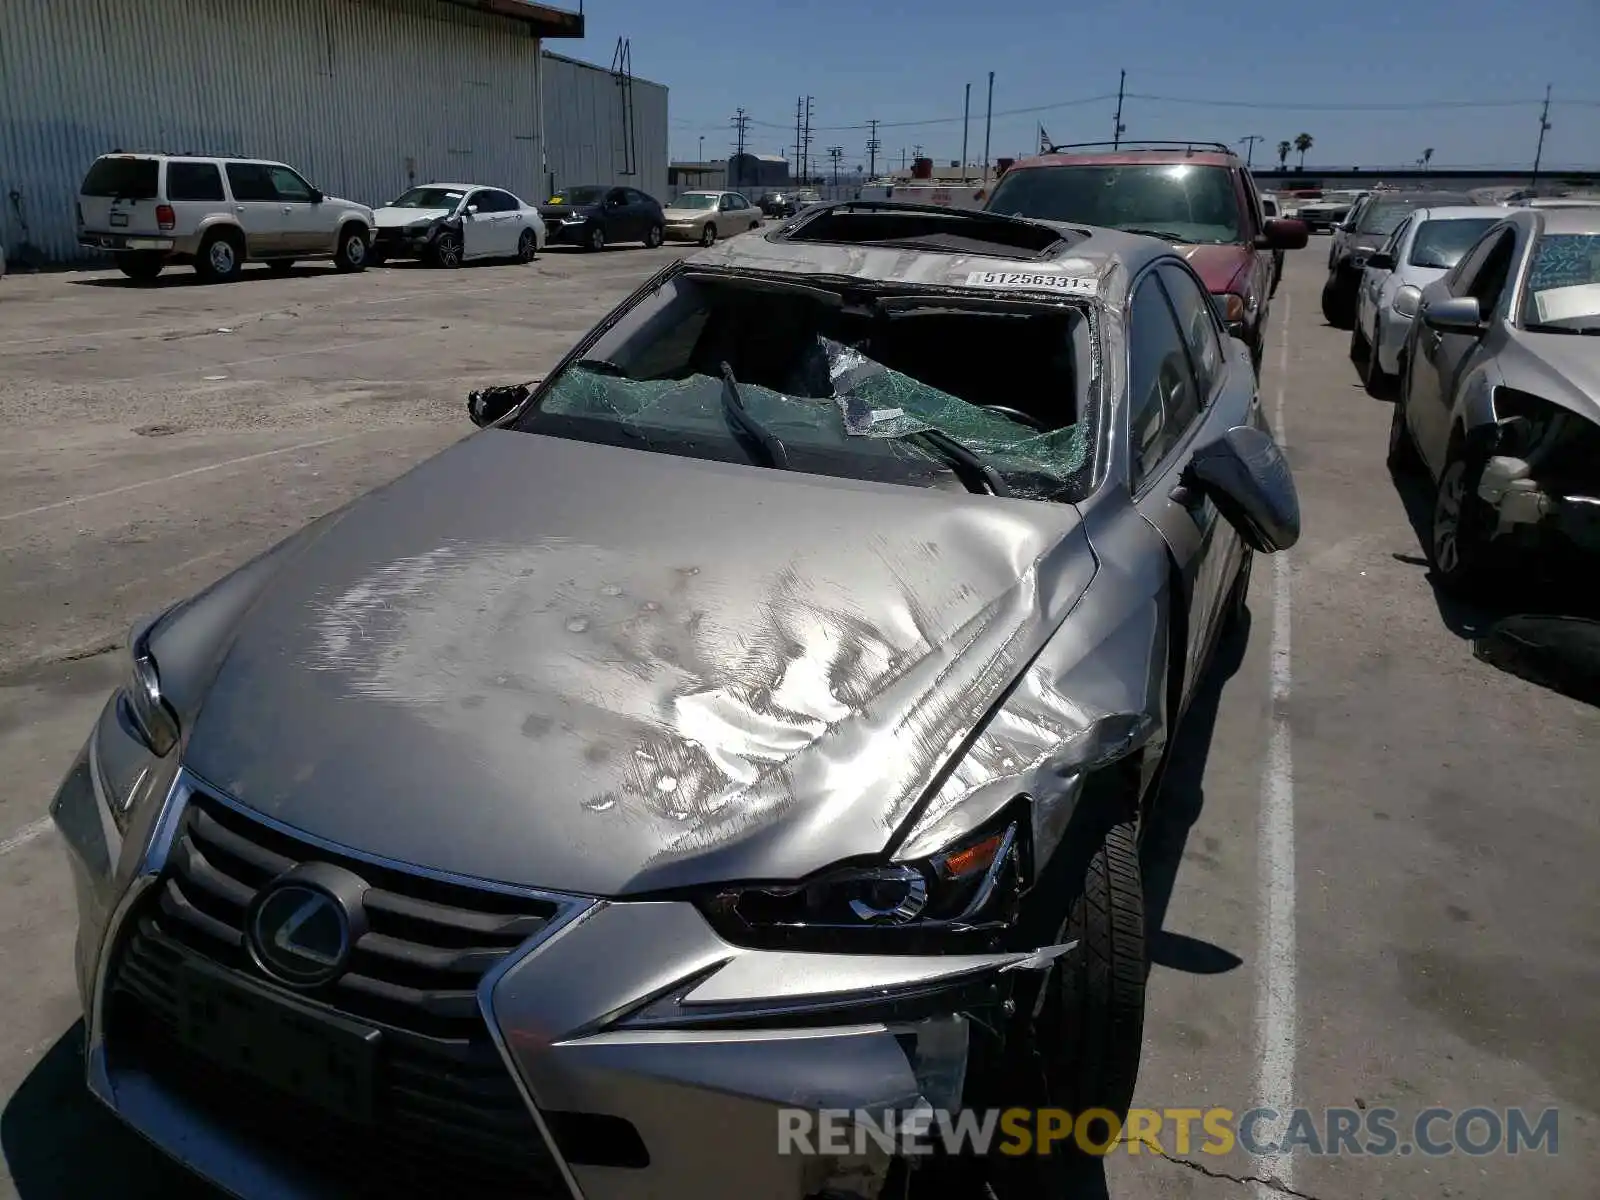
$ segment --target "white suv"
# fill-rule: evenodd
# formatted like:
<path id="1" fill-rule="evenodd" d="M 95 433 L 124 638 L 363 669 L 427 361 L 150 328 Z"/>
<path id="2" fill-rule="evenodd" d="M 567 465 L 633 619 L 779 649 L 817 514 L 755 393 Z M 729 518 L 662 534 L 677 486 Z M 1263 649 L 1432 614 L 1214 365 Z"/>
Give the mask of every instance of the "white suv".
<path id="1" fill-rule="evenodd" d="M 83 181 L 76 206 L 79 245 L 112 252 L 117 268 L 136 281 L 153 280 L 168 263 L 189 262 L 209 282 L 237 279 L 246 261 L 265 261 L 275 271 L 286 272 L 297 259 L 332 258 L 340 271 L 362 271 L 373 234 L 373 212 L 369 207 L 324 194 L 287 165 L 266 160 L 116 152 L 97 158 Z"/>

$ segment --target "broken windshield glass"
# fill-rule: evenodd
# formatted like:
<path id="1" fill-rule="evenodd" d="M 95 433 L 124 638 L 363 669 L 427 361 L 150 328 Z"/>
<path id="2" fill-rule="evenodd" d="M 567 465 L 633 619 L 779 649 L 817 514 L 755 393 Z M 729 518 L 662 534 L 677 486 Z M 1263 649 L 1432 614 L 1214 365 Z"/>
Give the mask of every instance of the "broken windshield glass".
<path id="1" fill-rule="evenodd" d="M 973 484 L 975 472 L 951 454 L 951 438 L 1001 478 L 1005 492 L 1034 499 L 1076 499 L 1085 493 L 1093 474 L 1090 315 L 1072 305 L 961 308 L 961 300 L 942 296 L 938 309 L 896 312 L 893 306 L 773 289 L 763 280 L 725 279 L 673 278 L 634 305 L 585 352 L 585 358 L 556 374 L 516 428 L 736 463 L 752 461 L 727 415 L 727 366 L 735 379 L 743 413 L 787 452 L 789 470 L 952 489 Z"/>

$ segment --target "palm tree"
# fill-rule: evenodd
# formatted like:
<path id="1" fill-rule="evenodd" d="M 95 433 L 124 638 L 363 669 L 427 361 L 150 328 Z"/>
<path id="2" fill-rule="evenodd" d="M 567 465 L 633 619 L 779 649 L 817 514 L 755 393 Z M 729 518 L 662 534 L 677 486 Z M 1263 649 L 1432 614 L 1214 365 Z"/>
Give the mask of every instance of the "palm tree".
<path id="1" fill-rule="evenodd" d="M 1280 171 L 1286 169 L 1286 161 L 1293 147 L 1289 141 L 1285 140 L 1277 143 L 1277 152 L 1280 164 Z"/>
<path id="2" fill-rule="evenodd" d="M 1308 133 L 1302 132 L 1294 138 L 1293 148 L 1300 154 L 1299 166 L 1303 171 L 1305 155 L 1314 144 L 1314 138 Z"/>
<path id="3" fill-rule="evenodd" d="M 1425 149 L 1420 161 L 1424 171 L 1428 170 L 1431 159 L 1434 153 L 1434 149 L 1430 147 Z"/>

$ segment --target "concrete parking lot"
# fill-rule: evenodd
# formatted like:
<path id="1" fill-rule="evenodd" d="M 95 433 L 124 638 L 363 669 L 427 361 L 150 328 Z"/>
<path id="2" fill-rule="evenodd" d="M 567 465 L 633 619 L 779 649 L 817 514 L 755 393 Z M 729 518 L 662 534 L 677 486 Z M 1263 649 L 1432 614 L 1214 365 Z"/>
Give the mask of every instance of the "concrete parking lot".
<path id="1" fill-rule="evenodd" d="M 1407 511 L 1382 463 L 1390 409 L 1365 395 L 1346 356 L 1347 336 L 1323 325 L 1317 306 L 1325 245 L 1292 254 L 1274 306 L 1262 394 L 1297 471 L 1306 533 L 1289 555 L 1256 564 L 1249 635 L 1229 642 L 1185 732 L 1151 851 L 1150 888 L 1159 919 L 1139 1101 L 1153 1108 L 1396 1108 L 1402 1126 L 1426 1107 L 1559 1109 L 1559 1153 L 1310 1157 L 1263 1166 L 1238 1151 L 1213 1157 L 1166 1139 L 1161 1154 L 1114 1154 L 1081 1181 L 1084 1196 L 1203 1198 L 1258 1194 L 1335 1198 L 1593 1196 L 1600 1099 L 1600 712 L 1497 672 L 1471 655 L 1472 614 L 1436 600 Z M 232 287 L 197 287 L 183 268 L 147 289 L 102 272 L 6 278 L 0 289 L 0 849 L 0 1196 L 36 1200 L 203 1195 L 87 1101 L 78 1072 L 69 879 L 44 811 L 54 786 L 120 671 L 118 649 L 130 622 L 201 587 L 305 523 L 470 432 L 463 401 L 470 387 L 539 377 L 579 332 L 676 251 L 625 248 L 594 255 L 549 251 L 534 264 L 441 272 L 401 266 L 344 277 L 318 266 L 281 280 L 253 270 Z"/>

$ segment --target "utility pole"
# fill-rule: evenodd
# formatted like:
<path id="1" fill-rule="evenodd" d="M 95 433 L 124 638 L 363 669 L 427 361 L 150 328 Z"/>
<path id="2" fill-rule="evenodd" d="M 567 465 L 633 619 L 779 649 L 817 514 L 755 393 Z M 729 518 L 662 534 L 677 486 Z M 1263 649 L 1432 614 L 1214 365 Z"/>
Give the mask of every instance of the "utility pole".
<path id="1" fill-rule="evenodd" d="M 913 160 L 923 157 L 923 146 L 920 144 L 915 144 L 912 149 L 912 156 Z"/>
<path id="2" fill-rule="evenodd" d="M 876 132 L 879 122 L 876 118 L 868 121 L 870 133 L 866 146 L 869 160 L 868 165 L 868 174 L 871 179 L 876 179 L 877 175 L 876 167 L 877 157 L 881 144 Z"/>
<path id="3" fill-rule="evenodd" d="M 1122 120 L 1123 103 L 1126 74 L 1125 69 L 1119 72 L 1119 86 L 1116 113 L 1114 119 L 1114 138 L 1113 143 L 1114 149 L 1119 148 L 1121 135 L 1127 130 Z"/>
<path id="4" fill-rule="evenodd" d="M 1536 187 L 1542 158 L 1542 148 L 1545 135 L 1552 127 L 1548 120 L 1548 115 L 1551 91 L 1551 87 L 1547 84 L 1546 94 L 1541 114 L 1539 135 L 1530 183 L 1530 188 Z"/>
<path id="5" fill-rule="evenodd" d="M 984 150 L 984 161 L 982 179 L 985 186 L 988 182 L 990 157 L 992 122 L 992 105 L 995 73 L 991 70 L 988 74 L 988 98 L 987 105 Z"/>
<path id="6" fill-rule="evenodd" d="M 963 136 L 961 157 L 962 177 L 966 180 L 969 161 L 968 154 L 968 142 L 971 86 L 970 82 L 965 85 L 965 95 L 963 121 Z"/>
<path id="7" fill-rule="evenodd" d="M 1247 145 L 1247 171 L 1250 167 L 1253 160 L 1253 148 L 1255 143 L 1264 139 L 1263 135 L 1248 135 L 1240 139 L 1241 142 Z"/>
<path id="8" fill-rule="evenodd" d="M 813 97 L 808 95 L 805 100 L 804 150 L 802 162 L 806 179 L 809 183 L 812 171 L 812 166 L 810 158 L 810 149 L 812 141 L 811 122 L 812 115 Z"/>
<path id="9" fill-rule="evenodd" d="M 736 188 L 742 185 L 742 175 L 746 145 L 747 132 L 750 119 L 744 108 L 740 107 L 731 122 L 736 134 L 736 140 L 734 145 L 735 159 L 728 185 Z"/>
<path id="10" fill-rule="evenodd" d="M 697 161 L 702 164 L 705 162 L 704 155 L 704 135 L 699 135 L 698 139 L 699 145 Z"/>
<path id="11" fill-rule="evenodd" d="M 839 164 L 844 152 L 844 147 L 836 145 L 828 148 L 827 153 L 832 161 L 833 185 L 837 189 L 839 180 Z"/>
<path id="12" fill-rule="evenodd" d="M 901 151 L 902 163 L 902 173 L 906 171 L 907 167 L 907 152 L 903 146 Z"/>
<path id="13" fill-rule="evenodd" d="M 802 172 L 802 127 L 805 101 L 804 97 L 798 97 L 795 122 L 795 134 L 793 164 L 795 171 L 795 181 L 800 183 Z"/>

